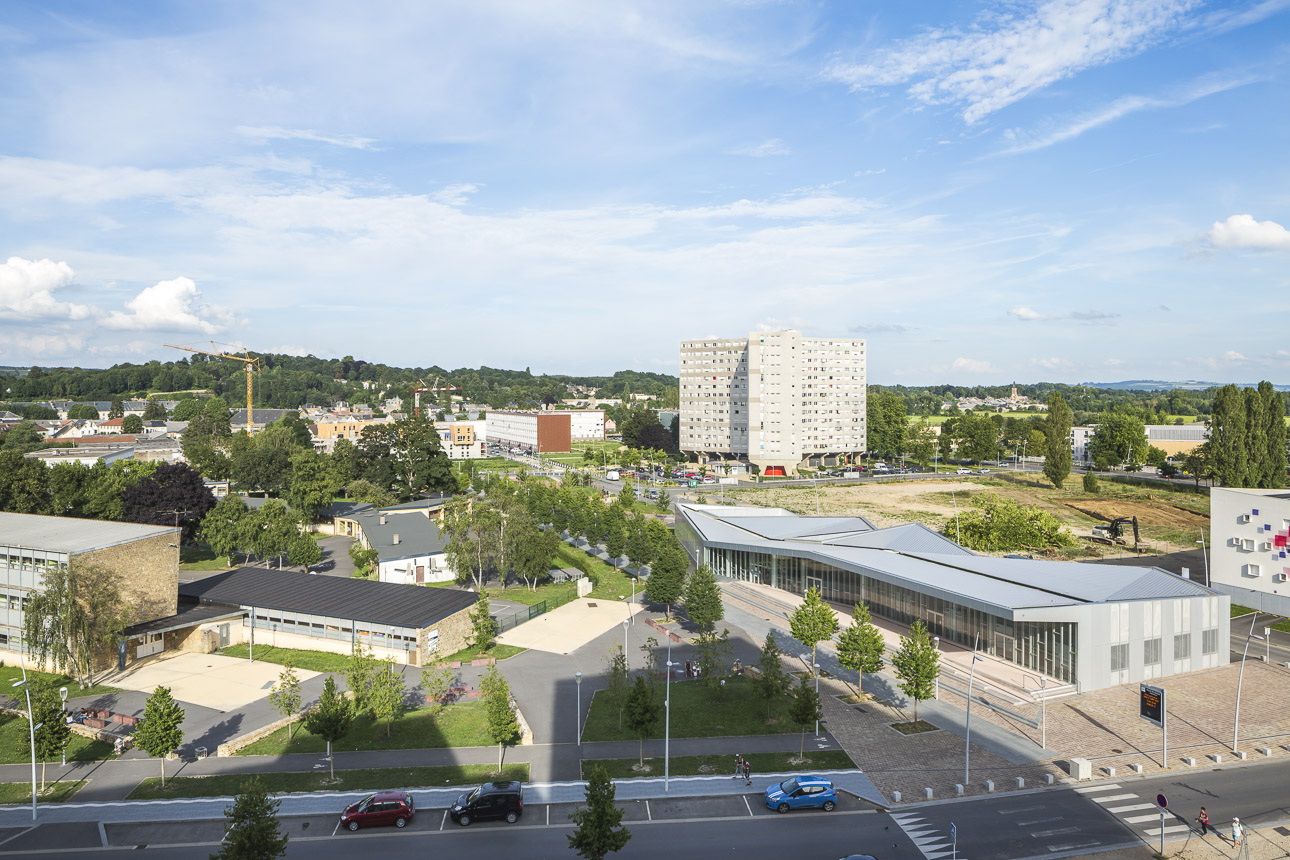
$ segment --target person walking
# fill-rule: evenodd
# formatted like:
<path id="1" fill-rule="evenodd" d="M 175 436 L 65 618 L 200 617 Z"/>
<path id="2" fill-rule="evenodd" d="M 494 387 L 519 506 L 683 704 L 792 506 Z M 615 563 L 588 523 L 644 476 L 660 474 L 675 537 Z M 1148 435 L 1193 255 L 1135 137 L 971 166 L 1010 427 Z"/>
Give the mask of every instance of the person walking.
<path id="1" fill-rule="evenodd" d="M 1238 818 L 1234 816 L 1232 823 L 1232 828 L 1231 832 L 1232 836 L 1233 847 L 1239 849 L 1243 834 L 1243 828 Z"/>
<path id="2" fill-rule="evenodd" d="M 742 775 L 744 764 L 744 759 L 741 754 L 737 754 L 735 758 L 734 774 L 733 774 L 732 778 L 737 779 Z"/>
<path id="3" fill-rule="evenodd" d="M 1200 826 L 1202 833 L 1202 837 L 1206 837 L 1210 828 L 1209 823 L 1209 817 L 1205 808 L 1201 807 L 1200 812 L 1196 820 L 1196 821 Z"/>
<path id="4" fill-rule="evenodd" d="M 744 759 L 743 766 L 743 771 L 747 786 L 751 786 L 751 769 L 750 762 L 746 759 Z"/>

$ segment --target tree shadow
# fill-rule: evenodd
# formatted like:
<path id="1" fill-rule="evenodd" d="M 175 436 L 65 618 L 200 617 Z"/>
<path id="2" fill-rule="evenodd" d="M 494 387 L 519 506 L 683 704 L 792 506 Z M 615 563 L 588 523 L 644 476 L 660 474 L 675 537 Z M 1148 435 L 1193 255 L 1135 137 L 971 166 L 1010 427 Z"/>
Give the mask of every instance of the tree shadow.
<path id="1" fill-rule="evenodd" d="M 244 719 L 242 714 L 238 713 L 225 720 L 208 727 L 202 735 L 191 739 L 181 745 L 177 751 L 182 759 L 189 761 L 197 760 L 196 748 L 205 747 L 209 755 L 214 755 L 218 746 L 238 736 L 241 732 L 241 727 Z"/>

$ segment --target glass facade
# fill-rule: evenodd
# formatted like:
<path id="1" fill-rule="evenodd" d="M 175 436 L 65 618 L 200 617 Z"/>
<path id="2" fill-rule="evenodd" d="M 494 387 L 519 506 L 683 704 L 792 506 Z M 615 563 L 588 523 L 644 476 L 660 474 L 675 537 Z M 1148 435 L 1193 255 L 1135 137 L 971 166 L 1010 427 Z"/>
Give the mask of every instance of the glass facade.
<path id="1" fill-rule="evenodd" d="M 0 546 L 0 648 L 18 650 L 24 623 L 24 612 L 32 592 L 42 586 L 42 574 L 64 568 L 68 565 L 68 554 L 60 552 L 45 551 L 24 547 Z"/>
<path id="2" fill-rule="evenodd" d="M 262 609 L 256 609 L 254 624 L 256 629 L 290 633 L 318 638 L 349 642 L 356 637 L 358 642 L 368 646 L 408 651 L 415 650 L 417 646 L 417 630 L 409 628 L 350 621 L 333 617 Z M 247 613 L 244 624 L 251 625 L 251 606 L 242 606 Z"/>
<path id="3" fill-rule="evenodd" d="M 1076 683 L 1077 624 L 1066 622 L 1019 622 L 965 606 L 879 579 L 871 572 L 862 573 L 795 556 L 707 547 L 703 549 L 705 560 L 717 575 L 768 585 L 801 595 L 807 588 L 817 587 L 826 601 L 848 605 L 864 601 L 873 615 L 907 625 L 921 619 L 933 636 L 971 648 L 979 633 L 981 651 L 1068 683 Z M 677 532 L 683 544 L 699 538 L 681 516 L 677 519 Z"/>

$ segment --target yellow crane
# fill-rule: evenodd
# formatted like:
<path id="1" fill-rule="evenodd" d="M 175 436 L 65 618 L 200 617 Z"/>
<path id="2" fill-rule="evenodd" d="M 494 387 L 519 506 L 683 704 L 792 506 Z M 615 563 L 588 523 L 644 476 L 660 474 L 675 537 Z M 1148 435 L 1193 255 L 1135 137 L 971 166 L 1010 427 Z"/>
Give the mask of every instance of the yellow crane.
<path id="1" fill-rule="evenodd" d="M 253 414 L 252 397 L 253 387 L 252 382 L 254 370 L 258 369 L 258 358 L 253 358 L 245 348 L 242 349 L 243 355 L 239 355 L 221 352 L 204 350 L 182 345 L 163 344 L 167 347 L 185 351 L 244 362 L 246 367 L 246 395 L 247 429 L 248 435 L 253 435 Z M 211 341 L 212 347 L 218 348 L 217 344 Z"/>

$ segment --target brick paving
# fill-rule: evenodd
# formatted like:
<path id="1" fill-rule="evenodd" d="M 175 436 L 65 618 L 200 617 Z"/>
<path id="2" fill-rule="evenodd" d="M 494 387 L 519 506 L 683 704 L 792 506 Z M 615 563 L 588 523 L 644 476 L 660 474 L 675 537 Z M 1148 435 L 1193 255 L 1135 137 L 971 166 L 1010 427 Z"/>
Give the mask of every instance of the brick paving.
<path id="1" fill-rule="evenodd" d="M 1180 860 L 1227 860 L 1238 857 L 1242 860 L 1267 860 L 1290 857 L 1290 836 L 1277 831 L 1286 829 L 1270 827 L 1256 830 L 1246 830 L 1240 852 L 1228 840 L 1228 832 L 1224 830 L 1222 839 L 1211 836 L 1204 838 L 1194 835 L 1182 842 L 1165 842 L 1166 856 Z"/>

